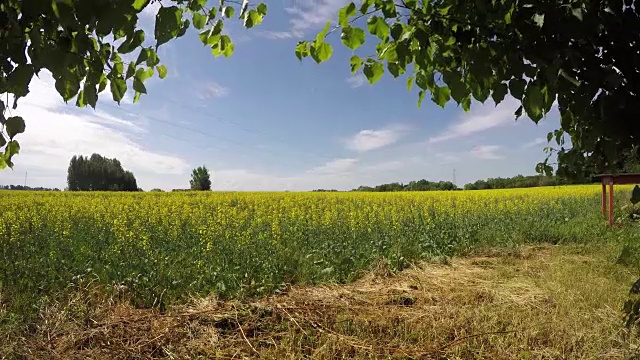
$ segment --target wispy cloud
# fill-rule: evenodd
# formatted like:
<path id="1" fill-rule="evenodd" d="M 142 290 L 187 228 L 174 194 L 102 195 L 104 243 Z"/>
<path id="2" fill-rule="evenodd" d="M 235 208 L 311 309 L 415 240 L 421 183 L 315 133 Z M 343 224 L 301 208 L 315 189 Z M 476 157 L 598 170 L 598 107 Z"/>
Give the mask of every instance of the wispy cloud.
<path id="1" fill-rule="evenodd" d="M 81 110 L 74 107 L 65 105 L 53 85 L 53 80 L 49 74 L 41 73 L 40 79 L 34 78 L 30 85 L 30 94 L 22 100 L 14 114 L 25 117 L 26 132 L 18 137 L 23 150 L 15 159 L 16 169 L 29 169 L 39 173 L 44 178 L 64 179 L 70 158 L 76 154 L 90 155 L 95 152 L 108 157 L 116 157 L 121 161 L 124 167 L 136 173 L 159 174 L 183 174 L 188 168 L 189 164 L 179 157 L 154 151 L 142 145 L 136 138 L 146 132 L 141 118 L 123 118 L 102 110 L 85 109 Z M 7 172 L 2 172 L 0 179 L 11 175 Z M 111 101 L 110 99 L 101 97 L 101 101 Z"/>
<path id="2" fill-rule="evenodd" d="M 199 95 L 200 98 L 204 100 L 205 99 L 218 98 L 227 96 L 229 93 L 229 88 L 215 82 L 209 82 L 202 87 L 202 91 Z"/>
<path id="3" fill-rule="evenodd" d="M 351 88 L 358 88 L 366 84 L 367 84 L 368 80 L 366 78 L 363 74 L 359 73 L 360 74 L 353 75 L 348 78 L 347 78 L 346 82 L 348 83 Z"/>
<path id="4" fill-rule="evenodd" d="M 436 157 L 438 163 L 442 165 L 450 164 L 455 162 L 459 162 L 461 160 L 460 156 L 457 155 L 452 153 L 438 153 L 436 154 L 435 155 L 435 159 Z"/>
<path id="5" fill-rule="evenodd" d="M 337 174 L 346 172 L 350 170 L 355 166 L 359 159 L 349 158 L 342 158 L 340 159 L 332 160 L 318 167 L 310 169 L 307 173 L 318 174 Z"/>
<path id="6" fill-rule="evenodd" d="M 303 37 L 307 31 L 322 27 L 330 20 L 337 20 L 337 14 L 339 9 L 350 2 L 347 0 L 296 0 L 294 4 L 284 9 L 290 16 L 288 29 L 283 31 L 272 31 L 264 30 L 256 32 L 256 35 L 265 38 L 279 40 Z"/>
<path id="7" fill-rule="evenodd" d="M 535 147 L 535 146 L 547 143 L 547 139 L 542 137 L 538 138 L 537 138 L 523 145 L 524 148 L 528 148 Z"/>
<path id="8" fill-rule="evenodd" d="M 399 141 L 404 136 L 405 136 L 410 129 L 410 127 L 406 125 L 401 125 L 399 124 L 376 130 L 366 129 L 368 130 L 363 130 L 346 140 L 346 148 L 359 152 L 364 152 L 380 148 L 391 145 Z"/>
<path id="9" fill-rule="evenodd" d="M 495 145 L 484 145 L 482 146 L 478 146 L 473 148 L 470 152 L 471 155 L 479 159 L 488 160 L 492 160 L 501 159 L 505 157 L 497 153 L 502 147 Z"/>
<path id="10" fill-rule="evenodd" d="M 290 31 L 279 31 L 261 30 L 257 30 L 253 33 L 257 36 L 268 39 L 275 40 L 281 40 L 301 37 L 304 34 L 298 33 L 294 33 Z"/>
<path id="11" fill-rule="evenodd" d="M 516 100 L 512 98 L 508 98 L 496 107 L 488 102 L 484 105 L 476 105 L 480 108 L 477 111 L 472 108 L 471 113 L 464 115 L 462 120 L 452 125 L 442 133 L 428 139 L 429 143 L 435 143 L 469 136 L 476 133 L 507 124 L 515 120 L 514 112 L 517 108 L 518 104 Z"/>

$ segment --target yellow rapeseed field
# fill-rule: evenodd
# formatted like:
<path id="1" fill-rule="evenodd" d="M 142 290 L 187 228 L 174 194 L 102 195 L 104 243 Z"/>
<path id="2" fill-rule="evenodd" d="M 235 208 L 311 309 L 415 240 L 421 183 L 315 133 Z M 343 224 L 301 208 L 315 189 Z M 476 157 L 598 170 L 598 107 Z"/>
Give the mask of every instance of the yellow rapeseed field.
<path id="1" fill-rule="evenodd" d="M 600 209 L 600 185 L 503 190 L 434 192 L 370 193 L 234 193 L 228 192 L 128 193 L 0 192 L 4 211 L 0 220 L 0 279 L 4 293 L 14 300 L 62 292 L 70 286 L 90 281 L 108 288 L 117 285 L 141 305 L 161 304 L 194 294 L 228 296 L 258 295 L 276 290 L 289 283 L 342 282 L 352 279 L 375 263 L 385 261 L 392 270 L 402 269 L 416 260 L 469 252 L 484 246 L 507 246 L 528 242 L 547 242 L 580 241 L 585 232 L 603 231 Z"/>

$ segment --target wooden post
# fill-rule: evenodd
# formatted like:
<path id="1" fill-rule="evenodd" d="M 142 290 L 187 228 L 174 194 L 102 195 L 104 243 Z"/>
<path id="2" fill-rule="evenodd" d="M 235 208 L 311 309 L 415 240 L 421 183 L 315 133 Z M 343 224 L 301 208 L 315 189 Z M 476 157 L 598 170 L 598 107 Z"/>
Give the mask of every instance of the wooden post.
<path id="1" fill-rule="evenodd" d="M 606 217 L 607 206 L 606 201 L 607 203 L 606 193 L 607 193 L 606 189 L 606 185 L 603 178 L 602 183 L 602 205 L 601 203 L 602 211 L 602 216 L 605 217 Z"/>
<path id="2" fill-rule="evenodd" d="M 611 181 L 609 187 L 609 225 L 612 226 L 614 222 L 614 186 L 613 181 Z"/>

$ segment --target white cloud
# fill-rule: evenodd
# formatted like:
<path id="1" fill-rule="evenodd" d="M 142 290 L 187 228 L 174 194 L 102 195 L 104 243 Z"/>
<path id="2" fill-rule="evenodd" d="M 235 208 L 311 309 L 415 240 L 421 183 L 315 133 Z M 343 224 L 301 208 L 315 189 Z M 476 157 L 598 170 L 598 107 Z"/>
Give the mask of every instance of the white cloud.
<path id="1" fill-rule="evenodd" d="M 473 148 L 470 152 L 471 155 L 479 159 L 488 160 L 492 160 L 501 159 L 505 157 L 497 153 L 502 147 L 495 145 L 484 145 L 482 146 L 478 146 Z"/>
<path id="2" fill-rule="evenodd" d="M 337 14 L 339 9 L 350 2 L 346 0 L 295 0 L 295 3 L 284 9 L 290 15 L 289 24 L 289 29 L 285 31 L 273 31 L 263 30 L 255 33 L 259 36 L 270 39 L 279 40 L 304 37 L 306 31 L 322 27 L 330 20 L 337 20 Z"/>
<path id="3" fill-rule="evenodd" d="M 547 139 L 543 137 L 539 137 L 541 138 L 537 138 L 523 145 L 524 148 L 528 148 L 547 143 Z"/>
<path id="4" fill-rule="evenodd" d="M 31 83 L 29 95 L 20 101 L 17 109 L 12 112 L 25 118 L 26 131 L 17 138 L 21 145 L 22 151 L 15 158 L 16 167 L 39 173 L 43 178 L 57 178 L 58 182 L 49 186 L 58 186 L 64 182 L 69 160 L 73 155 L 99 153 L 105 156 L 118 158 L 126 169 L 139 173 L 158 175 L 183 174 L 188 168 L 188 163 L 180 157 L 155 152 L 143 146 L 134 138 L 146 132 L 142 125 L 142 119 L 124 119 L 100 110 L 87 109 L 81 110 L 65 104 L 55 90 L 51 76 L 43 73 L 40 79 L 34 78 Z M 4 181 L 12 175 L 8 172 L 0 172 L 0 180 Z"/>
<path id="5" fill-rule="evenodd" d="M 512 98 L 507 98 L 496 107 L 488 102 L 484 105 L 479 105 L 480 109 L 475 111 L 473 105 L 471 113 L 464 115 L 462 120 L 452 125 L 442 133 L 428 139 L 429 143 L 436 143 L 454 139 L 464 137 L 496 127 L 505 125 L 516 120 L 514 113 L 518 106 L 518 102 Z"/>
<path id="6" fill-rule="evenodd" d="M 258 30 L 256 31 L 255 32 L 255 36 L 256 35 L 263 38 L 274 40 L 281 40 L 295 38 L 300 37 L 303 35 L 301 34 L 295 34 L 289 31 L 278 31 L 262 30 Z"/>
<path id="7" fill-rule="evenodd" d="M 438 161 L 438 163 L 442 165 L 454 163 L 454 162 L 458 162 L 462 159 L 457 155 L 452 153 L 439 153 L 435 154 L 435 156 Z"/>
<path id="8" fill-rule="evenodd" d="M 373 171 L 377 172 L 392 171 L 400 169 L 406 167 L 408 163 L 415 162 L 415 159 L 411 159 L 405 162 L 406 161 L 395 160 L 383 162 L 366 166 L 364 169 L 366 171 Z"/>
<path id="9" fill-rule="evenodd" d="M 351 76 L 352 77 L 347 78 L 347 82 L 351 88 L 358 88 L 366 84 L 367 84 L 368 81 L 364 75 L 359 73 L 359 74 Z"/>
<path id="10" fill-rule="evenodd" d="M 215 82 L 208 82 L 204 87 L 199 95 L 201 99 L 206 99 L 223 97 L 229 95 L 229 89 Z"/>
<path id="11" fill-rule="evenodd" d="M 380 148 L 391 145 L 399 141 L 408 132 L 409 127 L 405 125 L 394 125 L 386 128 L 375 130 L 363 130 L 346 140 L 346 148 L 359 152 L 364 152 Z"/>
<path id="12" fill-rule="evenodd" d="M 355 166 L 358 160 L 353 158 L 343 158 L 330 161 L 326 163 L 321 166 L 314 168 L 308 171 L 308 173 L 313 174 L 334 174 L 347 172 Z"/>

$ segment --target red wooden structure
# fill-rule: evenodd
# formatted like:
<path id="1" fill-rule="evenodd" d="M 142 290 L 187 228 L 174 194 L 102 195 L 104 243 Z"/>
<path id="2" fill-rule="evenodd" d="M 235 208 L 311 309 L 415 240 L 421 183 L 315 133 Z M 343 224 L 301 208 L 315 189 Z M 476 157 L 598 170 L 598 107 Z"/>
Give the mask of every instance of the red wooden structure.
<path id="1" fill-rule="evenodd" d="M 607 216 L 607 199 L 608 201 L 608 222 L 610 226 L 613 225 L 614 219 L 614 184 L 636 184 L 640 183 L 640 173 L 624 173 L 622 174 L 599 174 L 594 177 L 601 179 L 602 189 L 602 212 L 603 216 Z M 607 184 L 609 187 L 608 200 L 607 198 Z"/>

